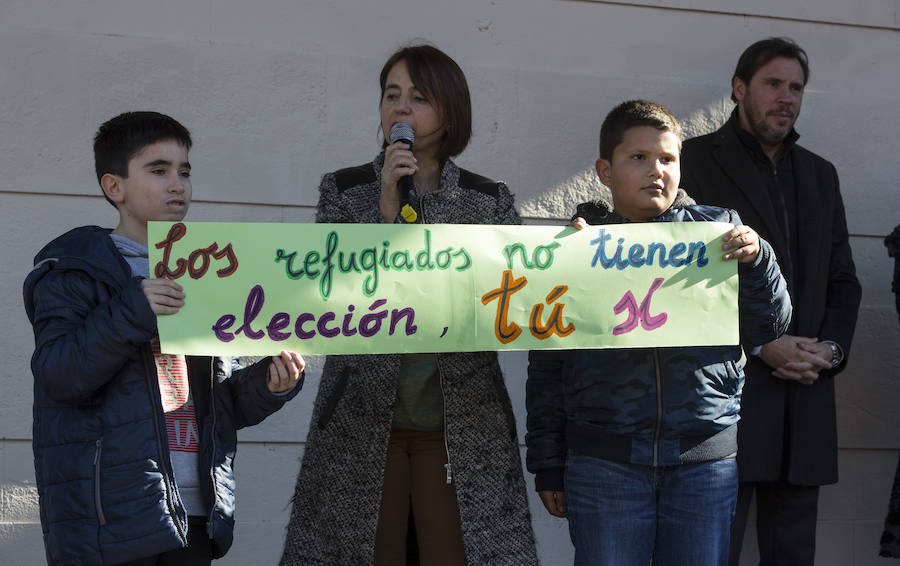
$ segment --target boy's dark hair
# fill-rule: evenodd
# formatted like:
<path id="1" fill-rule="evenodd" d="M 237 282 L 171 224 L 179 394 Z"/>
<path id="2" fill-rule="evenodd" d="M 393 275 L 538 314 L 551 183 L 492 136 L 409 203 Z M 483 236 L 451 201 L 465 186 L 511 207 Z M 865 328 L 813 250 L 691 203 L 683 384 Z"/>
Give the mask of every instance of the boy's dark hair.
<path id="1" fill-rule="evenodd" d="M 756 42 L 748 47 L 741 55 L 736 66 L 732 79 L 732 86 L 735 78 L 739 78 L 745 84 L 749 85 L 752 78 L 760 68 L 772 60 L 779 57 L 798 60 L 804 75 L 804 87 L 807 83 L 809 78 L 808 58 L 804 49 L 791 39 L 786 37 L 771 37 Z M 732 89 L 731 100 L 737 102 Z"/>
<path id="2" fill-rule="evenodd" d="M 437 157 L 442 161 L 459 154 L 465 149 L 471 137 L 471 104 L 470 95 L 465 76 L 455 61 L 436 47 L 424 43 L 403 47 L 390 56 L 380 72 L 381 101 L 383 100 L 387 77 L 391 69 L 400 61 L 405 61 L 412 84 L 430 100 L 445 126 L 445 134 L 438 151 Z"/>
<path id="3" fill-rule="evenodd" d="M 95 170 L 98 181 L 106 174 L 113 174 L 124 178 L 128 178 L 128 162 L 145 147 L 161 141 L 174 140 L 189 150 L 192 145 L 190 133 L 184 126 L 174 119 L 161 113 L 149 111 L 136 111 L 123 113 L 101 124 L 94 138 L 94 146 Z M 106 198 L 109 203 L 116 206 L 107 196 Z"/>
<path id="4" fill-rule="evenodd" d="M 620 104 L 611 110 L 604 120 L 600 130 L 599 153 L 600 158 L 611 161 L 615 147 L 621 143 L 627 130 L 634 127 L 643 126 L 650 126 L 662 131 L 670 131 L 678 137 L 680 151 L 682 136 L 682 130 L 678 121 L 668 108 L 659 103 L 643 100 L 630 100 Z"/>

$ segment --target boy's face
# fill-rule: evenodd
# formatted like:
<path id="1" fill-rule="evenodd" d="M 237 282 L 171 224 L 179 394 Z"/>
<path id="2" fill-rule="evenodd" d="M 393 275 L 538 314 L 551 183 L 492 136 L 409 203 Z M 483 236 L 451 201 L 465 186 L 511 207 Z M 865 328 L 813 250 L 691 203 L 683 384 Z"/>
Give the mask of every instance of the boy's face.
<path id="1" fill-rule="evenodd" d="M 680 181 L 679 138 L 670 131 L 657 129 L 651 126 L 639 126 L 626 129 L 621 143 L 614 148 L 611 161 L 601 158 L 596 161 L 596 169 L 601 182 L 611 189 L 615 213 L 634 222 L 642 222 L 654 218 L 669 208 L 675 199 Z"/>
<path id="2" fill-rule="evenodd" d="M 185 216 L 191 201 L 192 191 L 190 175 L 191 169 L 186 148 L 175 140 L 163 140 L 144 147 L 128 161 L 128 178 L 106 173 L 101 179 L 101 186 L 109 198 L 115 202 L 120 214 L 120 224 L 116 231 L 139 242 L 146 242 L 146 221 L 181 221 Z"/>

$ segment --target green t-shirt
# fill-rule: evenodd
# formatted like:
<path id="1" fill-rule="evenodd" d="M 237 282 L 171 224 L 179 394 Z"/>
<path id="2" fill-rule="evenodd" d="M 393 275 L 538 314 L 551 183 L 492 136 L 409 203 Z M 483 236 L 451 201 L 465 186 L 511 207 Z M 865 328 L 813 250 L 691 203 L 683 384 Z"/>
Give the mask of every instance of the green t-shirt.
<path id="1" fill-rule="evenodd" d="M 443 429 L 443 398 L 436 354 L 432 353 L 403 354 L 398 379 L 392 428 L 422 431 L 438 431 Z"/>

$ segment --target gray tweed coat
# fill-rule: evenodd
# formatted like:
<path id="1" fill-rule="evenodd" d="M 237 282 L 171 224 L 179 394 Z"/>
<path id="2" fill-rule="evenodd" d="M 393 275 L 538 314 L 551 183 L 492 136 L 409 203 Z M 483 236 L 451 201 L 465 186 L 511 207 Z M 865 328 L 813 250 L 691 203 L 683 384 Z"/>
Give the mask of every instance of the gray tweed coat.
<path id="1" fill-rule="evenodd" d="M 317 396 L 305 451 L 296 486 L 281 566 L 372 564 L 388 439 L 390 434 L 400 354 L 327 356 Z M 471 565 L 537 565 L 537 559 L 512 409 L 495 352 L 438 353 L 438 364 L 443 383 L 448 451 L 457 495 L 467 561 Z M 465 171 L 448 160 L 443 168 L 439 190 L 425 195 L 419 203 L 420 222 L 434 223 L 516 224 L 521 222 L 513 206 L 513 198 L 505 185 Z M 317 222 L 380 223 L 382 219 L 378 208 L 383 153 L 372 163 L 327 174 L 321 182 Z"/>

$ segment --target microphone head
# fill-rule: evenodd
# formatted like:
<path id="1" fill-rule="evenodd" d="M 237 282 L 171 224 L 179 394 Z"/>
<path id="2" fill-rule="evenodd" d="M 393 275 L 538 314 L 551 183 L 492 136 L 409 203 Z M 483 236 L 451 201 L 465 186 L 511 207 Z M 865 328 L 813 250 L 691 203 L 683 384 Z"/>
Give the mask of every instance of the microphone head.
<path id="1" fill-rule="evenodd" d="M 412 146 L 415 137 L 414 132 L 411 126 L 402 122 L 398 122 L 391 127 L 389 139 L 390 145 L 399 141 L 405 141 L 410 146 Z"/>

